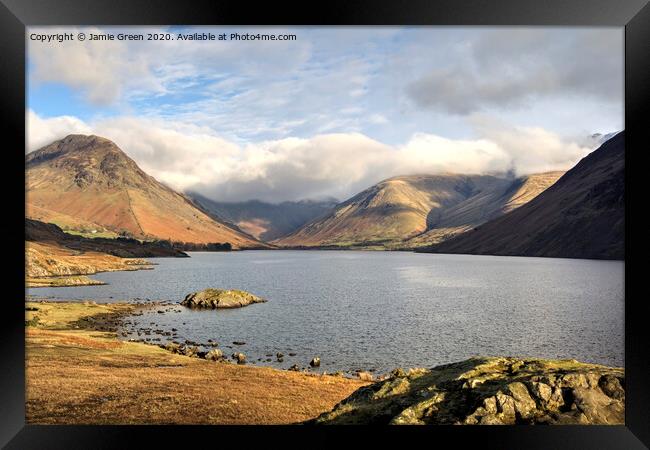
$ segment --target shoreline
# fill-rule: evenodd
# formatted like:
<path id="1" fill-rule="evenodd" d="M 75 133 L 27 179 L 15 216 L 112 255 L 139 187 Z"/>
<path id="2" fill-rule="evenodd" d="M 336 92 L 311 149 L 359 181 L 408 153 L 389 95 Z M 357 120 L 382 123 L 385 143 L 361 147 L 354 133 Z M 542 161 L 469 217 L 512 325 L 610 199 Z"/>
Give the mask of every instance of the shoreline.
<path id="1" fill-rule="evenodd" d="M 27 288 L 50 287 L 59 287 L 89 285 L 106 284 L 87 276 L 103 272 L 146 270 L 153 270 L 154 264 L 142 258 L 120 257 L 106 253 L 94 251 L 76 250 L 61 246 L 53 242 L 36 242 L 26 241 L 25 282 Z"/>
<path id="2" fill-rule="evenodd" d="M 431 368 L 394 369 L 387 378 L 371 382 L 332 375 L 299 372 L 237 363 L 225 360 L 213 361 L 163 349 L 160 345 L 118 340 L 117 332 L 122 321 L 133 315 L 144 314 L 142 310 L 161 307 L 157 301 L 147 304 L 27 301 L 26 306 L 26 419 L 29 424 L 581 424 L 623 424 L 625 408 L 625 369 L 568 360 L 505 357 L 476 357 Z"/>
<path id="3" fill-rule="evenodd" d="M 159 305 L 103 304 L 88 302 L 43 302 L 26 301 L 26 392 L 27 422 L 31 424 L 185 424 L 282 424 L 301 423 L 329 410 L 367 382 L 336 376 L 307 373 L 226 362 L 217 362 L 170 352 L 156 345 L 118 340 L 117 324 L 132 314 L 138 314 L 138 308 L 155 307 Z"/>
<path id="4" fill-rule="evenodd" d="M 40 277 L 27 276 L 25 280 L 25 288 L 63 287 L 87 286 L 98 285 L 107 285 L 108 283 L 91 278 L 89 275 L 95 275 L 101 273 L 123 271 L 154 270 L 154 263 L 138 264 L 126 262 L 125 264 L 133 267 L 100 270 L 90 273 L 75 273 L 63 275 L 39 276 Z"/>
<path id="5" fill-rule="evenodd" d="M 142 329 L 129 328 L 129 319 L 156 310 L 166 313 L 174 312 L 174 307 L 180 307 L 178 303 L 166 300 L 134 299 L 134 302 L 97 302 L 93 300 L 73 300 L 62 298 L 47 298 L 30 297 L 25 302 L 31 307 L 49 304 L 64 308 L 71 305 L 90 307 L 113 307 L 118 311 L 111 316 L 102 315 L 97 318 L 89 316 L 83 320 L 84 328 L 93 331 L 107 331 L 115 334 L 115 339 L 120 342 L 136 343 L 161 349 L 173 354 L 183 355 L 205 360 L 211 358 L 206 354 L 212 350 L 217 349 L 223 351 L 223 357 L 214 362 L 244 365 L 249 367 L 264 368 L 286 372 L 300 373 L 315 376 L 330 376 L 354 380 L 373 381 L 380 381 L 386 378 L 391 371 L 378 372 L 374 369 L 321 370 L 317 367 L 312 367 L 304 360 L 300 366 L 297 360 L 290 360 L 295 363 L 289 367 L 280 367 L 261 363 L 265 358 L 255 359 L 246 353 L 246 349 L 239 347 L 245 343 L 220 344 L 216 341 L 200 342 L 179 338 L 175 333 L 167 329 L 157 329 L 153 326 Z M 276 354 L 281 354 L 280 364 L 287 358 L 294 357 L 294 353 L 284 354 L 274 350 L 272 358 L 277 359 Z M 235 355 L 242 351 L 246 357 L 246 362 L 238 364 Z"/>

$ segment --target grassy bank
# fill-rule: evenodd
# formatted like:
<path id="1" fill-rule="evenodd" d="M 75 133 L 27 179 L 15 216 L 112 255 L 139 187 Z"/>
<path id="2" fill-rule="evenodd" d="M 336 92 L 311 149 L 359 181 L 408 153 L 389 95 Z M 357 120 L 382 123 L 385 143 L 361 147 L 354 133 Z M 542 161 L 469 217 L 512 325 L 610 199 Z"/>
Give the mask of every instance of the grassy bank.
<path id="1" fill-rule="evenodd" d="M 300 422 L 318 416 L 367 383 L 356 380 L 209 361 L 171 353 L 156 346 L 118 340 L 114 331 L 109 331 L 120 317 L 135 312 L 134 305 L 61 302 L 27 302 L 26 307 L 26 397 L 27 423 L 35 424 L 283 424 Z M 84 319 L 93 316 L 93 322 Z"/>

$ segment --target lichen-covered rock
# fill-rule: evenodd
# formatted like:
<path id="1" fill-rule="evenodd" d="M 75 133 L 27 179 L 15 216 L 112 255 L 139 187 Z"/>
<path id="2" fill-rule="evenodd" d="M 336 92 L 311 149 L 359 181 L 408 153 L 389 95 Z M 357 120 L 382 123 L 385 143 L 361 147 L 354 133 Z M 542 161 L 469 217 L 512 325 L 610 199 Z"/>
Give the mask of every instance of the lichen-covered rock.
<path id="1" fill-rule="evenodd" d="M 226 308 L 237 308 L 249 305 L 253 303 L 261 303 L 267 301 L 245 291 L 237 290 L 214 289 L 210 288 L 204 290 L 192 293 L 186 296 L 181 305 L 193 308 L 205 308 L 209 309 Z"/>
<path id="2" fill-rule="evenodd" d="M 361 388 L 330 411 L 309 422 L 316 424 L 572 424 L 624 424 L 625 383 L 623 369 L 583 363 L 572 360 L 549 360 L 496 357 L 492 358 L 476 358 L 428 369 L 394 370 L 388 379 Z"/>

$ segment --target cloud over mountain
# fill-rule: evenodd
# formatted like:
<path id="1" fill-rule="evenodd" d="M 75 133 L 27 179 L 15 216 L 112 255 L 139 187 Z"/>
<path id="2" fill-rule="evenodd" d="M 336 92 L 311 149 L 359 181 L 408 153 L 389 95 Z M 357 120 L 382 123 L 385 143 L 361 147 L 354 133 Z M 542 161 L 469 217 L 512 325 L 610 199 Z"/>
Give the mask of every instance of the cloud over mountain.
<path id="1" fill-rule="evenodd" d="M 479 174 L 512 171 L 519 175 L 544 171 L 568 169 L 593 148 L 587 144 L 571 141 L 544 129 L 531 127 L 514 127 L 485 118 L 474 117 L 475 127 L 481 138 L 469 140 L 450 139 L 428 133 L 416 133 L 405 143 L 393 147 L 359 133 L 338 133 L 320 134 L 308 139 L 296 138 L 263 141 L 241 145 L 217 136 L 207 128 L 162 120 L 130 117 L 109 118 L 87 123 L 73 117 L 42 118 L 30 110 L 28 114 L 28 148 L 32 151 L 45 143 L 73 132 L 93 133 L 113 140 L 148 173 L 177 190 L 192 190 L 222 201 L 240 201 L 254 198 L 274 202 L 331 196 L 342 199 L 390 176 L 426 173 L 432 174 L 449 172 Z"/>

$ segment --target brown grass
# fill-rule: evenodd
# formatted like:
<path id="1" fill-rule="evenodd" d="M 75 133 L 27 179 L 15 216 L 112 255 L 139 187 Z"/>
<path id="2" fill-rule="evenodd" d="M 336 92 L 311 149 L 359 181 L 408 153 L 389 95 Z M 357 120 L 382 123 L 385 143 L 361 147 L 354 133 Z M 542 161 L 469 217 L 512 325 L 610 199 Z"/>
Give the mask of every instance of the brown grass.
<path id="1" fill-rule="evenodd" d="M 117 341 L 114 333 L 72 328 L 83 316 L 111 313 L 126 313 L 134 307 L 127 305 L 99 305 L 76 303 L 29 303 L 28 307 L 37 307 L 38 311 L 27 313 L 27 319 L 39 318 L 37 325 L 27 327 L 26 392 L 27 422 L 31 424 L 284 424 L 300 422 L 315 417 L 328 410 L 366 383 L 338 377 L 298 373 L 267 368 L 213 362 L 173 354 L 157 347 L 140 343 Z"/>

